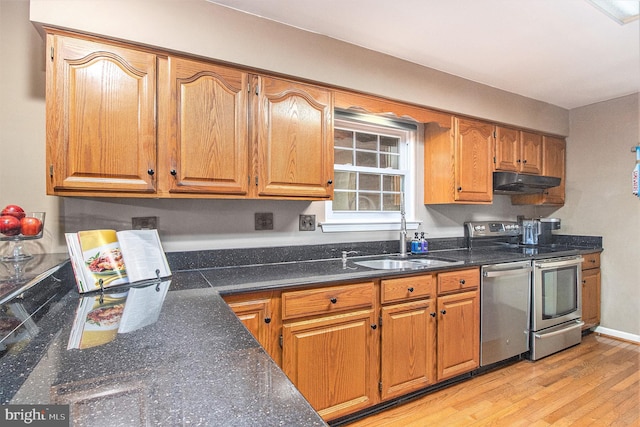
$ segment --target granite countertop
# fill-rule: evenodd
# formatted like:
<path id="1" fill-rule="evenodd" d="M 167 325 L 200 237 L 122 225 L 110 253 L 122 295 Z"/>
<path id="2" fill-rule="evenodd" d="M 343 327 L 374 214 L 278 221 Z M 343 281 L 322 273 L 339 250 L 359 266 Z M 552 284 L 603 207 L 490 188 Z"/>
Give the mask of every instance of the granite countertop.
<path id="1" fill-rule="evenodd" d="M 269 250 L 269 255 L 296 260 L 258 263 L 243 258 L 239 265 L 207 267 L 209 255 L 219 261 L 229 253 L 197 254 L 204 265 L 185 269 L 183 259 L 194 263 L 194 254 L 168 255 L 174 273 L 170 282 L 162 287 L 131 291 L 125 297 L 120 290 L 105 294 L 102 306 L 96 303 L 94 294 L 81 296 L 77 293 L 71 267 L 63 261 L 60 268 L 0 307 L 0 319 L 19 319 L 20 325 L 0 335 L 0 399 L 3 404 L 27 404 L 82 403 L 72 406 L 73 425 L 94 425 L 99 419 L 114 425 L 294 425 L 326 425 L 323 421 L 227 306 L 221 295 L 257 290 L 282 288 L 419 273 L 432 270 L 376 270 L 356 265 L 355 261 L 371 257 L 366 250 L 343 263 L 336 248 L 325 249 L 335 257 L 319 259 L 307 259 L 299 254 L 279 255 L 277 250 Z M 126 298 L 125 310 L 141 301 L 146 319 L 127 322 L 131 331 L 116 333 L 116 329 L 97 346 L 91 333 L 82 337 L 95 346 L 80 349 L 72 334 L 76 313 L 84 307 L 95 308 L 113 307 L 117 298 Z M 431 255 L 459 261 L 453 268 L 548 257 L 548 254 L 524 254 L 520 251 L 450 249 L 434 251 Z M 580 246 L 560 245 L 554 251 L 554 257 L 602 250 L 601 241 Z M 385 251 L 377 247 L 371 251 L 379 254 Z"/>

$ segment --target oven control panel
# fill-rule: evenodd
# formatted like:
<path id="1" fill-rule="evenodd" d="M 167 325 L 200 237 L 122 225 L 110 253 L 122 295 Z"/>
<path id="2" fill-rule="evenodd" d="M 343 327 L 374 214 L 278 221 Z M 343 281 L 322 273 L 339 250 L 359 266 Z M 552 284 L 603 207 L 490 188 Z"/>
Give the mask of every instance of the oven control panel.
<path id="1" fill-rule="evenodd" d="M 520 227 L 516 221 L 475 221 L 473 222 L 465 222 L 465 235 L 472 238 L 485 237 L 516 236 L 520 235 Z"/>

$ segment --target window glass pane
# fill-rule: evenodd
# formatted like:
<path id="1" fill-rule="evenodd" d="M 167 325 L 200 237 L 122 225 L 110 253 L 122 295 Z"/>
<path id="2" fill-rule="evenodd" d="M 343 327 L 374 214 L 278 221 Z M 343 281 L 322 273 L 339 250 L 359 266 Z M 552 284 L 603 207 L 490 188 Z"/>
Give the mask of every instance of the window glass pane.
<path id="1" fill-rule="evenodd" d="M 386 211 L 399 211 L 400 209 L 400 195 L 401 194 L 398 193 L 394 194 L 384 194 L 383 197 L 383 210 Z"/>
<path id="2" fill-rule="evenodd" d="M 383 175 L 383 190 L 387 192 L 401 192 L 401 177 L 396 175 Z"/>
<path id="3" fill-rule="evenodd" d="M 358 198 L 358 210 L 363 211 L 377 211 L 381 210 L 380 201 L 380 194 L 376 193 L 366 193 L 360 192 Z"/>
<path id="4" fill-rule="evenodd" d="M 359 189 L 362 190 L 376 191 L 380 191 L 380 183 L 381 179 L 379 174 L 372 174 L 360 173 L 359 178 Z"/>
<path id="5" fill-rule="evenodd" d="M 377 142 L 378 140 L 378 136 L 374 134 L 362 133 L 358 132 L 356 135 L 356 148 L 359 149 L 378 150 Z"/>
<path id="6" fill-rule="evenodd" d="M 357 151 L 356 154 L 356 166 L 373 167 L 378 167 L 377 162 L 377 155 L 376 153 Z"/>
<path id="7" fill-rule="evenodd" d="M 335 149 L 334 152 L 334 164 L 343 165 L 352 165 L 353 163 L 353 150 Z"/>
<path id="8" fill-rule="evenodd" d="M 353 148 L 353 131 L 338 129 L 334 129 L 334 147 L 344 147 Z"/>
<path id="9" fill-rule="evenodd" d="M 355 211 L 356 207 L 355 204 L 356 196 L 356 192 L 350 192 L 334 191 L 333 206 L 333 211 Z"/>
<path id="10" fill-rule="evenodd" d="M 380 158 L 380 168 L 384 168 L 399 169 L 399 156 L 394 154 L 385 154 L 381 153 Z"/>
<path id="11" fill-rule="evenodd" d="M 349 172 L 335 171 L 334 177 L 335 185 L 334 189 L 356 190 L 356 172 Z"/>
<path id="12" fill-rule="evenodd" d="M 399 138 L 382 136 L 380 138 L 380 151 L 390 153 L 399 153 Z"/>

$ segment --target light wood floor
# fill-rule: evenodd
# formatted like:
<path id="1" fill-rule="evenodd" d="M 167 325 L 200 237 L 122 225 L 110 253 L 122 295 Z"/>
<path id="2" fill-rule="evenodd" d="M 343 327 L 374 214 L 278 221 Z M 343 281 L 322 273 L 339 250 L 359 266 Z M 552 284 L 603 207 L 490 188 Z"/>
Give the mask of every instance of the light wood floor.
<path id="1" fill-rule="evenodd" d="M 640 346 L 591 334 L 583 338 L 580 345 L 535 362 L 521 361 L 463 382 L 350 424 L 348 427 L 390 427 L 465 426 L 640 426 Z"/>

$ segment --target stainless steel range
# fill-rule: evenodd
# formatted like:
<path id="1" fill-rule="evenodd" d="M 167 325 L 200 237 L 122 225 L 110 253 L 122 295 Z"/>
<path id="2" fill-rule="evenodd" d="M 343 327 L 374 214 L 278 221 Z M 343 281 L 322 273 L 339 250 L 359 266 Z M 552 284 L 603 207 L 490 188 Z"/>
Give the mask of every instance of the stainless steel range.
<path id="1" fill-rule="evenodd" d="M 491 252 L 497 263 L 482 266 L 481 301 L 481 367 L 526 352 L 531 360 L 536 360 L 579 343 L 581 339 L 581 256 L 554 256 L 555 252 L 566 251 L 555 246 L 522 244 L 523 225 L 513 221 L 465 222 L 465 235 L 469 249 Z M 536 257 L 531 261 L 517 262 L 498 262 L 512 260 L 514 254 Z"/>

